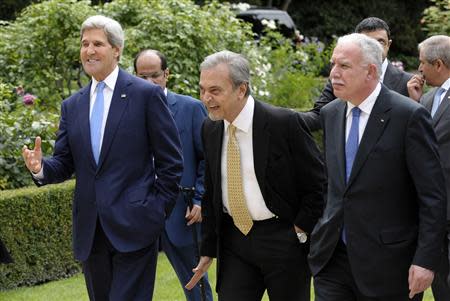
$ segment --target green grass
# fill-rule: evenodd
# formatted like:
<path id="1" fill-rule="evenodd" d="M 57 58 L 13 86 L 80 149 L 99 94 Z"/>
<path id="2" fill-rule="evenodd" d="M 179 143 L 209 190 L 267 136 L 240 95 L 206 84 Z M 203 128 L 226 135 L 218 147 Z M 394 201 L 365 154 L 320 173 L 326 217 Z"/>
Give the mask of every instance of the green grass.
<path id="1" fill-rule="evenodd" d="M 26 287 L 8 291 L 0 292 L 0 301 L 89 301 L 86 290 L 83 275 L 79 274 L 73 277 L 32 287 Z M 157 277 L 155 285 L 154 301 L 185 301 L 183 292 L 177 278 L 164 254 L 160 253 L 157 270 Z M 211 286 L 215 287 L 215 262 L 210 269 L 210 276 Z M 427 290 L 423 301 L 434 301 L 430 290 Z M 262 300 L 267 301 L 269 300 L 266 295 Z M 217 300 L 216 294 L 213 300 Z"/>

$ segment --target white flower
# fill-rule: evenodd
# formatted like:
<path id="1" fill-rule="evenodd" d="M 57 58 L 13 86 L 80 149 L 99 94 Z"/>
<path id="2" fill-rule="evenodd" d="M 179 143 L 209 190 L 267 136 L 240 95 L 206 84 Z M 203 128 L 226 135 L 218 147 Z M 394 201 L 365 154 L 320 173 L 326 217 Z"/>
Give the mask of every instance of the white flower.
<path id="1" fill-rule="evenodd" d="M 270 29 L 275 30 L 276 28 L 276 24 L 274 20 L 270 20 L 264 19 L 261 22 L 261 24 L 269 28 Z"/>
<path id="2" fill-rule="evenodd" d="M 246 3 L 243 3 L 241 2 L 237 4 L 232 4 L 232 8 L 235 9 L 239 10 L 240 11 L 246 11 L 250 8 L 250 4 Z"/>

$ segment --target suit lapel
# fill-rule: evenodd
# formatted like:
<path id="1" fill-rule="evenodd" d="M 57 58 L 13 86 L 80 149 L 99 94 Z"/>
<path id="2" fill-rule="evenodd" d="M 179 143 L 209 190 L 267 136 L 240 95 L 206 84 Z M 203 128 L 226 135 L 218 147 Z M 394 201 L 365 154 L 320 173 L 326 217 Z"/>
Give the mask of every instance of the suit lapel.
<path id="1" fill-rule="evenodd" d="M 443 115 L 444 112 L 449 109 L 450 105 L 450 89 L 449 89 L 442 100 L 442 101 L 432 119 L 433 124 L 434 128 Z M 433 98 L 436 93 L 438 89 L 437 88 L 434 94 L 433 92 Z"/>
<path id="2" fill-rule="evenodd" d="M 398 78 L 396 80 L 395 73 L 397 70 L 389 61 L 387 67 L 384 77 L 383 82 L 384 85 L 390 89 L 395 90 Z"/>
<path id="3" fill-rule="evenodd" d="M 336 108 L 336 114 L 333 114 L 332 118 L 334 119 L 329 123 L 336 126 L 331 127 L 332 132 L 326 134 L 331 136 L 330 140 L 332 139 L 336 140 L 330 145 L 336 145 L 337 147 L 336 152 L 337 156 L 336 161 L 337 159 L 337 166 L 339 167 L 337 171 L 339 174 L 340 183 L 345 187 L 345 172 L 346 168 L 345 157 L 345 138 L 346 116 L 346 110 L 347 106 L 346 102 L 341 100 L 341 102 Z"/>
<path id="4" fill-rule="evenodd" d="M 127 93 L 129 87 L 132 83 L 128 75 L 121 70 L 119 70 L 118 78 L 115 86 L 107 119 L 105 127 L 104 134 L 98 166 L 99 171 L 109 150 L 113 140 L 116 131 L 120 123 L 123 114 L 130 100 Z"/>
<path id="5" fill-rule="evenodd" d="M 172 114 L 172 118 L 173 116 L 174 120 L 177 113 L 178 109 L 177 100 L 175 94 L 172 93 L 168 91 L 167 94 L 167 99 L 168 105 Z"/>
<path id="6" fill-rule="evenodd" d="M 93 168 L 95 169 L 96 165 L 92 150 L 92 146 L 90 136 L 90 93 L 92 82 L 92 80 L 89 85 L 85 86 L 84 88 L 80 90 L 80 95 L 78 100 L 79 104 L 79 116 L 80 116 L 78 125 L 80 125 L 81 133 L 85 133 L 82 135 L 82 140 L 83 144 L 86 148 L 86 154 L 88 154 L 89 160 Z"/>
<path id="7" fill-rule="evenodd" d="M 353 165 L 351 174 L 348 183 L 348 187 L 353 181 L 366 160 L 372 149 L 381 136 L 390 118 L 389 112 L 392 107 L 389 94 L 389 90 L 385 87 L 382 86 L 382 88 L 370 115 L 361 140 Z"/>
<path id="8" fill-rule="evenodd" d="M 215 174 L 211 177 L 214 182 L 213 184 L 216 189 L 213 193 L 217 196 L 216 200 L 220 200 L 222 203 L 221 172 L 222 148 L 223 143 L 224 125 L 224 121 L 216 121 L 212 123 L 212 128 L 208 137 L 206 137 L 207 141 L 205 141 L 209 147 L 207 148 L 211 150 L 212 157 L 214 156 L 210 163 L 213 165 L 209 168 L 215 172 Z M 221 208 L 221 204 L 217 204 L 216 208 Z M 210 122 L 209 120 L 205 122 Z"/>
<path id="9" fill-rule="evenodd" d="M 254 110 L 252 130 L 253 132 L 253 146 L 254 168 L 256 177 L 260 188 L 263 195 L 265 194 L 265 173 L 268 160 L 268 150 L 270 138 L 269 130 L 268 132 L 267 127 L 269 121 L 264 107 L 260 102 L 255 100 L 255 105 Z"/>

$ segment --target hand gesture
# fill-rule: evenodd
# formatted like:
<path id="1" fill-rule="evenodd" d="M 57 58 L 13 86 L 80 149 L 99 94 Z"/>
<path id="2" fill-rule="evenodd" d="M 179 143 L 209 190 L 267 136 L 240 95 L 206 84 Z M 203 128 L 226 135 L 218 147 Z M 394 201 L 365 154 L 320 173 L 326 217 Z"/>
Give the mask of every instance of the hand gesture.
<path id="1" fill-rule="evenodd" d="M 207 271 L 212 262 L 212 257 L 202 256 L 196 268 L 193 269 L 194 274 L 192 278 L 190 280 L 184 287 L 188 290 L 192 290 L 198 282 L 203 276 Z"/>
<path id="2" fill-rule="evenodd" d="M 407 82 L 407 86 L 409 97 L 418 102 L 423 93 L 423 86 L 425 81 L 422 75 L 415 75 Z"/>
<path id="3" fill-rule="evenodd" d="M 201 210 L 201 206 L 197 205 L 193 205 L 191 211 L 189 207 L 187 207 L 187 208 L 185 217 L 188 221 L 187 225 L 189 226 L 195 223 L 200 223 L 202 220 Z"/>
<path id="4" fill-rule="evenodd" d="M 35 140 L 35 145 L 33 150 L 27 149 L 29 148 L 25 145 L 23 146 L 22 151 L 22 155 L 24 159 L 26 166 L 31 172 L 35 174 L 39 172 L 42 168 L 42 156 L 41 143 L 41 139 L 38 135 Z"/>

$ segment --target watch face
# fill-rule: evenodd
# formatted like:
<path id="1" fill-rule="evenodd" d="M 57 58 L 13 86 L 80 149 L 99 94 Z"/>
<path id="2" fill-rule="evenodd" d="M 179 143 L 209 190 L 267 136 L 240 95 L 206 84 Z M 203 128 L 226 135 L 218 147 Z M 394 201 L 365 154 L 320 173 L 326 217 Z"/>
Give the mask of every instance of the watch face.
<path id="1" fill-rule="evenodd" d="M 306 233 L 300 232 L 302 233 L 297 233 L 297 236 L 300 243 L 305 243 L 307 241 L 307 237 Z"/>

